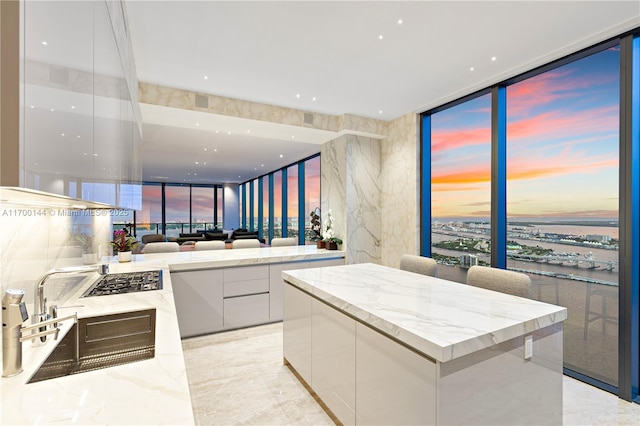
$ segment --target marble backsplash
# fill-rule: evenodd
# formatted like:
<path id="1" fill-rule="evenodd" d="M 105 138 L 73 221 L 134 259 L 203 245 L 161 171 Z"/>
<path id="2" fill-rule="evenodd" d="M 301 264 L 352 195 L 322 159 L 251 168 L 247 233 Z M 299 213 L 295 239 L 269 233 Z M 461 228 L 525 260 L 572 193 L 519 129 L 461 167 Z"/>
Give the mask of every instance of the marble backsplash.
<path id="1" fill-rule="evenodd" d="M 109 241 L 111 241 L 112 219 L 110 210 L 72 210 L 52 208 L 28 207 L 3 203 L 0 207 L 0 284 L 3 295 L 6 288 L 16 288 L 25 290 L 25 302 L 33 301 L 33 288 L 37 279 L 50 269 L 95 263 L 111 255 L 112 251 Z M 63 293 L 65 288 L 47 288 L 47 296 L 50 302 L 57 299 L 55 295 Z"/>

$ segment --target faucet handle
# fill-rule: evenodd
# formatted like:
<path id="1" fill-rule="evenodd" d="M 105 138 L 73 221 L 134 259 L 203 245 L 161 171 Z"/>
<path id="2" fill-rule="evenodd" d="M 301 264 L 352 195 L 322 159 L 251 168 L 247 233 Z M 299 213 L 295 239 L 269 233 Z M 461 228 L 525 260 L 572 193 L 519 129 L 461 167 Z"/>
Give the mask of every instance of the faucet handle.
<path id="1" fill-rule="evenodd" d="M 53 318 L 54 319 L 58 317 L 58 306 L 56 305 L 51 305 L 49 308 L 49 318 Z M 58 323 L 56 321 L 54 324 L 53 322 L 53 327 L 57 327 L 58 325 Z"/>

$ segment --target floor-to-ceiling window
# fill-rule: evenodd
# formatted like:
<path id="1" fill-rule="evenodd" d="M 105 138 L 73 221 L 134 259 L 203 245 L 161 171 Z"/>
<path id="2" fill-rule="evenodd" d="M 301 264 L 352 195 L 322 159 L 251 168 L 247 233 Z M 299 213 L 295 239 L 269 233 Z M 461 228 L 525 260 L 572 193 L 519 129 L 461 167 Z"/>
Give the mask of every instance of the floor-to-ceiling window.
<path id="1" fill-rule="evenodd" d="M 617 387 L 618 367 L 618 237 L 619 111 L 619 48 L 613 47 L 524 80 L 507 87 L 507 267 L 531 275 L 534 298 L 568 307 L 569 317 L 564 324 L 564 366 Z"/>
<path id="2" fill-rule="evenodd" d="M 251 212 L 251 231 L 258 231 L 260 227 L 259 224 L 259 202 L 261 188 L 258 183 L 258 179 L 253 179 L 253 208 Z"/>
<path id="3" fill-rule="evenodd" d="M 214 220 L 214 200 L 216 188 L 212 187 L 206 187 L 192 186 L 191 191 L 191 230 L 187 232 L 194 232 L 207 230 L 211 230 L 215 227 Z"/>
<path id="4" fill-rule="evenodd" d="M 305 242 L 312 242 L 312 239 L 315 235 L 311 229 L 310 217 L 309 213 L 317 207 L 320 207 L 320 182 L 321 178 L 320 165 L 321 165 L 320 156 L 316 156 L 307 160 L 305 163 L 305 198 L 304 202 L 305 208 L 305 215 L 304 219 L 305 227 Z"/>
<path id="5" fill-rule="evenodd" d="M 491 231 L 490 227 L 491 211 L 491 94 L 486 94 L 432 114 L 431 119 L 431 245 L 432 255 L 439 263 L 438 276 L 460 282 L 466 282 L 466 269 L 473 264 L 489 265 L 491 252 Z"/>
<path id="6" fill-rule="evenodd" d="M 298 197 L 298 165 L 295 164 L 287 168 L 287 215 L 288 219 L 286 224 L 287 228 L 288 237 L 292 237 L 297 238 L 299 234 L 298 227 L 299 222 L 298 211 L 299 202 Z"/>
<path id="7" fill-rule="evenodd" d="M 439 276 L 462 281 L 464 267 L 456 257 L 522 272 L 530 276 L 532 285 L 530 297 L 567 307 L 568 317 L 564 324 L 564 372 L 629 398 L 638 395 L 638 328 L 638 273 L 640 212 L 640 44 L 637 35 L 609 41 L 488 88 L 489 94 L 453 102 L 423 114 L 422 142 L 423 152 L 422 204 L 429 210 L 421 212 L 422 224 L 430 229 L 421 231 L 423 253 L 438 258 Z M 472 227 L 465 224 L 476 214 L 490 218 L 491 227 L 479 224 Z M 483 146 L 483 167 L 478 167 L 476 150 Z M 485 227 L 492 237 L 486 242 L 480 241 Z M 486 96 L 488 101 L 482 106 L 474 105 Z M 469 197 L 469 190 L 485 196 Z M 449 271 L 460 267 L 459 277 Z M 456 251 L 476 252 L 459 256 Z M 476 119 L 484 113 L 483 125 Z M 487 244 L 492 256 L 484 254 Z"/>
<path id="8" fill-rule="evenodd" d="M 162 228 L 162 205 L 163 189 L 162 184 L 144 184 L 142 187 L 142 209 L 136 212 L 136 235 L 138 239 L 147 234 L 158 234 L 163 233 Z"/>
<path id="9" fill-rule="evenodd" d="M 282 170 L 279 170 L 273 173 L 273 195 L 272 202 L 273 218 L 272 216 L 273 224 L 273 237 L 282 237 L 283 233 L 282 232 L 283 229 L 282 216 Z"/>
<path id="10" fill-rule="evenodd" d="M 165 185 L 165 234 L 167 238 L 172 237 L 179 237 L 179 233 L 188 233 L 190 224 L 190 189 L 188 185 L 183 186 Z"/>
<path id="11" fill-rule="evenodd" d="M 215 197 L 216 201 L 215 206 L 215 214 L 214 219 L 215 217 L 214 223 L 215 222 L 214 228 L 223 229 L 224 219 L 224 191 L 222 186 L 215 186 Z"/>

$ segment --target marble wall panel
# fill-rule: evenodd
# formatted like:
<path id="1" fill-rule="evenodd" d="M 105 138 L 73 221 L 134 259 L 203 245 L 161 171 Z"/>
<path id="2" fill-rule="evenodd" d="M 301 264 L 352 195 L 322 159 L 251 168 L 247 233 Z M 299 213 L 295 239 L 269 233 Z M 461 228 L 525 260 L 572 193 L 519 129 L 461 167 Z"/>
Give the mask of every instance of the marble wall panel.
<path id="1" fill-rule="evenodd" d="M 347 236 L 347 136 L 343 136 L 322 145 L 321 150 L 321 211 L 323 217 L 330 208 L 334 218 L 333 227 L 337 236 L 343 240 L 343 249 L 348 250 L 350 243 Z M 350 257 L 347 250 L 347 263 L 350 263 Z"/>
<path id="2" fill-rule="evenodd" d="M 380 140 L 358 136 L 348 136 L 350 141 L 347 146 L 347 239 L 350 243 L 348 247 L 349 259 L 354 263 L 360 263 L 367 262 L 380 263 L 381 259 L 381 185 Z"/>
<path id="3" fill-rule="evenodd" d="M 383 265 L 394 267 L 398 267 L 401 255 L 405 253 L 418 254 L 419 248 L 419 176 L 418 114 L 411 113 L 393 120 L 388 126 L 388 138 L 381 142 L 381 174 L 382 246 L 381 253 Z"/>
<path id="4" fill-rule="evenodd" d="M 33 302 L 33 288 L 37 279 L 48 270 L 56 268 L 81 265 L 87 263 L 95 263 L 111 254 L 110 240 L 112 219 L 109 210 L 74 210 L 28 207 L 3 203 L 0 207 L 0 283 L 2 294 L 8 288 L 17 288 L 25 290 L 27 302 Z M 46 294 L 50 304 L 56 300 L 48 289 Z"/>
<path id="5" fill-rule="evenodd" d="M 321 152 L 321 207 L 323 215 L 331 208 L 334 218 L 334 228 L 337 236 L 344 241 L 343 248 L 347 253 L 347 263 L 380 262 L 381 235 L 380 184 L 380 140 L 352 135 L 345 135 L 323 145 Z"/>

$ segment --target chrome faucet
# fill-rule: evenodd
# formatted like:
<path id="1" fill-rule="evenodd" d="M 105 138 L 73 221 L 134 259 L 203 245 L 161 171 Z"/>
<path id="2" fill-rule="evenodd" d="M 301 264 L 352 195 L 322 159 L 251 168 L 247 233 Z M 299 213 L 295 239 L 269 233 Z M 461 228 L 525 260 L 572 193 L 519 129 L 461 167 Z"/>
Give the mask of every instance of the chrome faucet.
<path id="1" fill-rule="evenodd" d="M 97 272 L 101 275 L 106 275 L 109 271 L 109 264 L 97 264 L 99 265 L 61 268 L 51 270 L 47 272 L 38 279 L 35 285 L 34 294 L 34 307 L 32 320 L 32 324 L 41 323 L 57 317 L 57 307 L 52 305 L 50 312 L 47 312 L 46 298 L 44 296 L 44 285 L 46 280 L 53 275 L 60 274 L 73 274 Z M 45 333 L 32 336 L 33 337 L 40 337 L 40 341 L 44 343 L 47 335 L 52 333 Z M 38 330 L 43 333 L 46 329 L 45 325 Z"/>
<path id="2" fill-rule="evenodd" d="M 31 339 L 51 334 L 55 334 L 55 339 L 57 340 L 59 329 L 57 323 L 73 318 L 75 324 L 77 321 L 77 313 L 67 316 L 37 323 L 23 328 L 23 324 L 28 318 L 28 314 L 25 303 L 21 301 L 24 295 L 24 290 L 8 289 L 2 299 L 2 330 L 3 366 L 2 377 L 10 377 L 19 374 L 22 370 L 22 342 Z M 42 330 L 43 326 L 45 331 L 40 331 L 23 336 L 23 332 L 32 332 L 37 329 Z M 54 328 L 47 330 L 47 325 L 53 325 Z"/>

